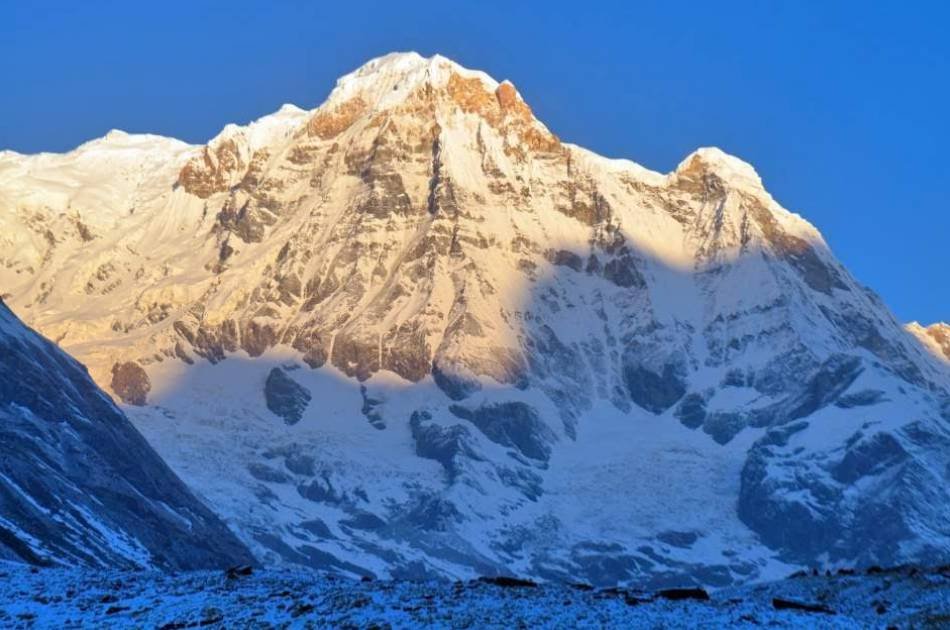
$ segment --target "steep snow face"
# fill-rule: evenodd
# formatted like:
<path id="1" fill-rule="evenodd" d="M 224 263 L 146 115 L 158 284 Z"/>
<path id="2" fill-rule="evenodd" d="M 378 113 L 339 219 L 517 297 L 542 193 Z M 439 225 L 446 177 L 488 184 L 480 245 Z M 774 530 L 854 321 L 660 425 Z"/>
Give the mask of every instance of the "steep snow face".
<path id="1" fill-rule="evenodd" d="M 248 551 L 208 509 L 196 500 L 105 394 L 90 379 L 84 368 L 48 341 L 29 330 L 0 301 L 0 559 L 42 564 L 81 565 L 97 567 L 187 569 L 218 567 L 252 559 Z"/>
<path id="2" fill-rule="evenodd" d="M 109 198 L 127 179 L 102 176 L 74 156 L 0 156 L 0 234 L 15 247 L 4 247 L 0 278 L 17 312 L 91 366 L 92 376 L 130 403 L 130 415 L 162 455 L 232 523 L 260 557 L 374 575 L 472 574 L 502 570 L 607 583 L 691 572 L 699 582 L 721 584 L 769 575 L 789 563 L 890 562 L 949 553 L 947 459 L 950 371 L 901 328 L 881 302 L 838 264 L 815 228 L 774 201 L 751 166 L 716 149 L 700 149 L 666 175 L 563 143 L 537 119 L 514 87 L 440 58 L 397 53 L 375 60 L 340 80 L 325 104 L 310 112 L 288 107 L 247 127 L 229 127 L 203 148 L 154 139 L 147 148 L 164 156 L 154 168 L 141 168 L 146 154 L 129 154 L 116 173 L 136 173 L 132 189 Z M 88 189 L 108 202 L 89 203 Z"/>

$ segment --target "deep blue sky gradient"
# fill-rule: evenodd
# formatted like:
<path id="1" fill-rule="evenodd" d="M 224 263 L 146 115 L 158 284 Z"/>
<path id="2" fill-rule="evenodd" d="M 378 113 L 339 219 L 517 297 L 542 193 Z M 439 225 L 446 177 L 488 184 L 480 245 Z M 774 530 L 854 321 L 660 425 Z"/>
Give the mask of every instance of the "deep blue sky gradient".
<path id="1" fill-rule="evenodd" d="M 950 3 L 936 2 L 538 2 L 377 2 L 366 0 L 325 2 L 167 1 L 157 2 L 0 2 L 0 148 L 26 152 L 67 150 L 112 128 L 168 135 L 204 143 L 228 122 L 245 123 L 290 102 L 309 109 L 324 100 L 336 78 L 375 56 L 397 50 L 439 53 L 500 79 L 511 78 L 541 119 L 560 137 L 612 157 L 627 157 L 655 170 L 668 171 L 697 146 L 715 145 L 752 163 L 780 203 L 813 221 L 857 279 L 877 290 L 901 319 L 950 320 L 950 62 Z"/>

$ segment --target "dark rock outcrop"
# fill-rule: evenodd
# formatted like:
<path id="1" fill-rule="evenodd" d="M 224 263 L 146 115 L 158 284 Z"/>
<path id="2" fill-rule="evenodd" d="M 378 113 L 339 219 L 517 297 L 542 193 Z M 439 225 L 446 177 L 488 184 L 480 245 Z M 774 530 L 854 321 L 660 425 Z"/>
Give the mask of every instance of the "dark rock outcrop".
<path id="1" fill-rule="evenodd" d="M 438 362 L 434 362 L 432 366 L 432 377 L 437 386 L 451 399 L 457 401 L 464 399 L 481 388 L 480 384 L 477 380 L 459 375 L 453 371 L 443 369 Z"/>
<path id="2" fill-rule="evenodd" d="M 446 471 L 449 481 L 453 481 L 460 474 L 463 458 L 475 460 L 481 459 L 471 447 L 472 437 L 468 428 L 459 424 L 446 427 L 433 423 L 431 415 L 427 412 L 413 412 L 410 421 L 410 426 L 413 438 L 416 444 L 416 454 L 421 457 L 434 460 L 440 463 Z"/>
<path id="3" fill-rule="evenodd" d="M 490 440 L 502 446 L 514 448 L 525 457 L 546 462 L 550 456 L 551 444 L 557 440 L 557 436 L 539 417 L 536 411 L 527 404 L 519 402 L 509 402 L 482 406 L 474 410 L 456 405 L 450 407 L 451 412 L 458 417 L 472 422 Z"/>
<path id="4" fill-rule="evenodd" d="M 682 424 L 688 428 L 695 429 L 703 425 L 706 418 L 706 406 L 704 398 L 700 394 L 694 393 L 690 393 L 683 398 L 677 408 L 675 414 Z"/>
<path id="5" fill-rule="evenodd" d="M 642 408 L 655 414 L 663 413 L 677 402 L 686 392 L 686 386 L 676 367 L 668 363 L 659 373 L 639 364 L 631 363 L 624 366 L 623 377 L 631 399 Z M 695 407 L 691 417 L 696 418 Z"/>
<path id="6" fill-rule="evenodd" d="M 857 357 L 841 355 L 833 355 L 821 365 L 819 369 L 813 374 L 787 414 L 788 419 L 792 420 L 804 417 L 829 404 L 845 391 L 857 378 L 862 371 L 861 362 Z"/>
<path id="7" fill-rule="evenodd" d="M 874 405 L 885 400 L 885 396 L 884 392 L 877 390 L 863 390 L 840 396 L 835 403 L 837 407 L 845 409 Z"/>
<path id="8" fill-rule="evenodd" d="M 147 401 L 147 396 L 151 388 L 150 380 L 146 372 L 138 363 L 133 362 L 115 363 L 112 370 L 111 388 L 124 403 L 143 407 Z"/>
<path id="9" fill-rule="evenodd" d="M 265 383 L 264 392 L 267 407 L 270 411 L 284 420 L 286 424 L 293 425 L 301 420 L 312 398 L 311 392 L 288 376 L 284 369 L 277 367 L 271 370 Z"/>
<path id="10" fill-rule="evenodd" d="M 772 601 L 773 608 L 777 610 L 788 610 L 812 613 L 833 614 L 835 612 L 825 605 L 808 603 L 789 599 L 779 598 L 775 597 Z"/>

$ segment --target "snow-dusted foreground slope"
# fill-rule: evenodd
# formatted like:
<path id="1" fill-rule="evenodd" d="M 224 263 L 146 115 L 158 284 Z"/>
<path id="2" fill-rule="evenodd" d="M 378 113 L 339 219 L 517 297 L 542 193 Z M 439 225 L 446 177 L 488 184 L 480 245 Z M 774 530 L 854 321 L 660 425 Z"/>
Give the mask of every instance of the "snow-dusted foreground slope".
<path id="1" fill-rule="evenodd" d="M 0 559 L 47 565 L 77 565 L 101 567 L 187 569 L 219 567 L 250 559 L 249 553 L 227 528 L 192 495 L 107 396 L 95 385 L 83 367 L 50 342 L 25 327 L 0 300 Z"/>
<path id="2" fill-rule="evenodd" d="M 228 521 L 261 560 L 330 568 L 353 575 L 458 577 L 512 571 L 536 577 L 660 585 L 684 575 L 711 586 L 767 578 L 799 564 L 867 564 L 950 557 L 950 368 L 903 329 L 877 297 L 838 264 L 815 228 L 771 199 L 751 166 L 716 149 L 700 149 L 666 175 L 563 143 L 537 119 L 514 87 L 440 58 L 398 53 L 372 61 L 340 81 L 324 105 L 310 112 L 290 106 L 245 127 L 229 126 L 205 147 L 115 132 L 64 155 L 0 155 L 0 283 L 21 316 L 89 365 L 93 376 L 129 404 L 130 417 L 172 467 Z"/>
<path id="3" fill-rule="evenodd" d="M 846 628 L 941 628 L 950 622 L 950 572 L 904 569 L 870 574 L 798 577 L 753 587 L 733 588 L 708 594 L 685 591 L 643 592 L 620 589 L 597 590 L 584 586 L 473 582 L 357 582 L 316 573 L 267 571 L 246 576 L 217 573 L 166 574 L 45 570 L 31 573 L 26 567 L 0 565 L 0 624 L 12 627 L 178 628 L 197 627 L 226 628 L 468 628 L 755 628 L 759 627 Z"/>

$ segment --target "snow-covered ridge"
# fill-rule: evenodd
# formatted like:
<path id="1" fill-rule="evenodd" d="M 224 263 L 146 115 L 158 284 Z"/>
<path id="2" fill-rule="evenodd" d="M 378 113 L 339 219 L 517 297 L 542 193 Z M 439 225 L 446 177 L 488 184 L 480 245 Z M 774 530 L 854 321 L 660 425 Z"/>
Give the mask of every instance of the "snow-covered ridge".
<path id="1" fill-rule="evenodd" d="M 423 84 L 444 87 L 453 75 L 477 79 L 492 93 L 505 81 L 499 82 L 482 71 L 468 69 L 449 59 L 437 54 L 427 58 L 415 52 L 389 53 L 371 60 L 340 78 L 325 102 L 316 109 L 309 110 L 287 103 L 276 111 L 243 125 L 228 122 L 206 145 L 212 148 L 227 140 L 237 141 L 248 158 L 256 151 L 286 139 L 315 111 L 328 110 L 357 96 L 365 98 L 373 104 L 372 111 L 378 111 L 402 102 Z M 43 167 L 58 167 L 65 158 L 110 153 L 115 158 L 129 161 L 140 160 L 139 151 L 161 155 L 167 160 L 181 162 L 186 149 L 196 155 L 202 148 L 170 137 L 141 133 L 131 134 L 114 128 L 100 138 L 93 139 L 64 154 L 50 153 L 22 154 L 11 151 L 0 151 L 0 169 L 5 158 L 12 163 L 36 162 Z M 764 192 L 760 178 L 751 165 L 714 147 L 700 148 L 686 156 L 674 170 L 664 175 L 629 160 L 606 158 L 581 147 L 568 144 L 569 149 L 597 161 L 608 169 L 633 175 L 658 185 L 698 163 L 725 178 L 738 188 Z"/>
<path id="2" fill-rule="evenodd" d="M 225 126 L 219 134 L 208 143 L 213 145 L 225 139 L 241 139 L 246 143 L 248 150 L 251 154 L 259 149 L 273 144 L 287 138 L 310 115 L 309 111 L 300 108 L 292 104 L 285 104 L 273 114 L 263 116 L 243 126 L 231 123 Z"/>
<path id="3" fill-rule="evenodd" d="M 53 162 L 67 158 L 99 152 L 128 151 L 170 151 L 192 148 L 189 144 L 179 140 L 165 136 L 145 133 L 137 133 L 131 134 L 118 129 L 112 129 L 102 136 L 88 141 L 65 153 L 45 152 L 30 154 L 24 154 L 8 150 L 0 151 L 0 160 L 7 159 L 13 161 L 46 161 Z"/>
<path id="4" fill-rule="evenodd" d="M 494 92 L 500 84 L 484 72 L 470 70 L 440 55 L 426 58 L 414 52 L 388 54 L 369 61 L 356 70 L 340 78 L 327 100 L 327 105 L 345 102 L 359 95 L 379 109 L 383 109 L 406 98 L 410 94 L 426 83 L 436 86 L 445 86 L 453 74 L 480 80 L 490 92 Z"/>
<path id="5" fill-rule="evenodd" d="M 728 180 L 731 184 L 742 185 L 754 189 L 762 189 L 762 181 L 755 169 L 748 163 L 736 157 L 727 154 L 717 147 L 704 147 L 696 150 L 684 159 L 676 168 L 674 172 L 679 173 L 696 168 L 700 168 L 712 171 Z"/>

